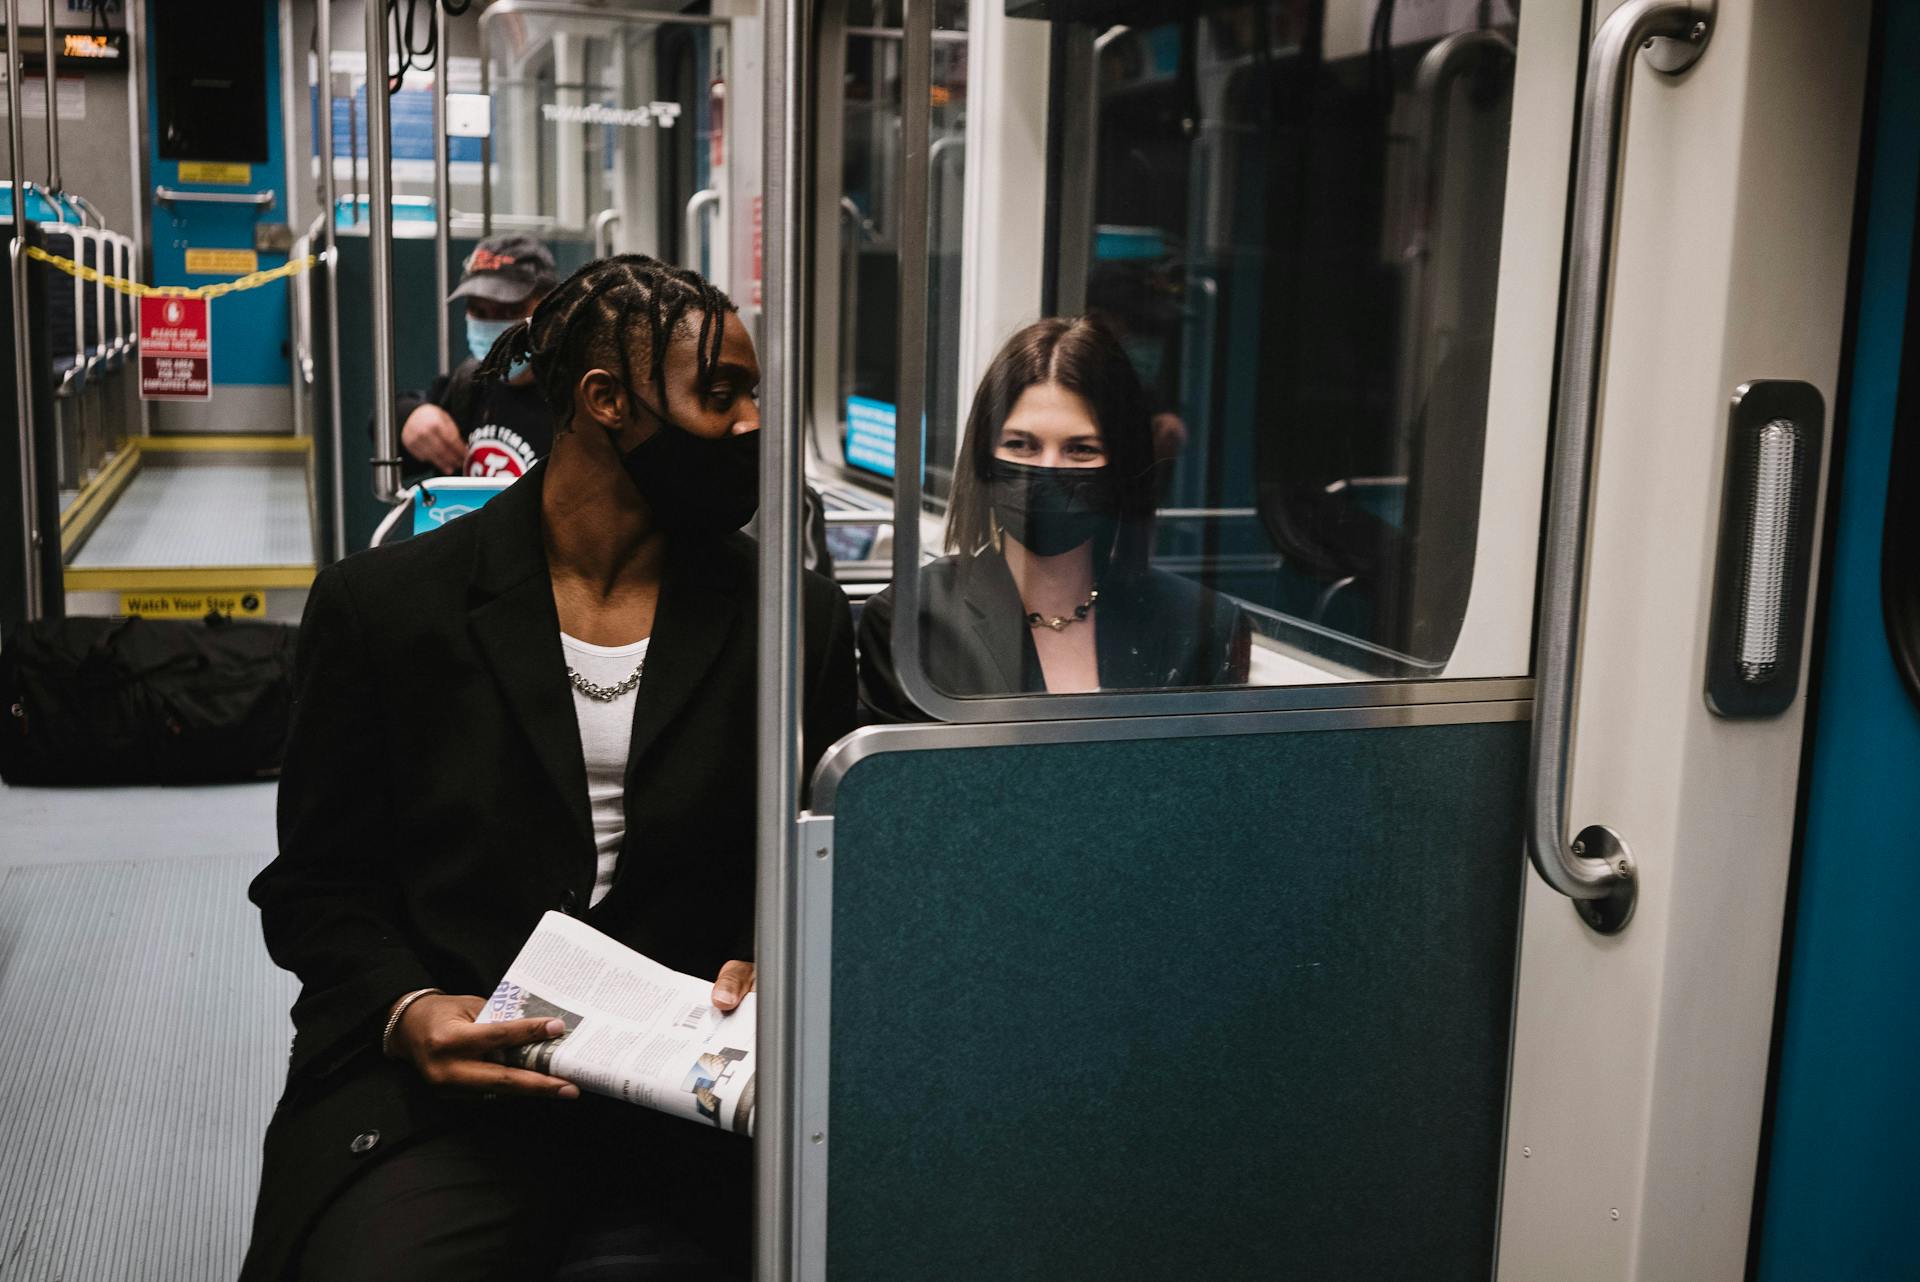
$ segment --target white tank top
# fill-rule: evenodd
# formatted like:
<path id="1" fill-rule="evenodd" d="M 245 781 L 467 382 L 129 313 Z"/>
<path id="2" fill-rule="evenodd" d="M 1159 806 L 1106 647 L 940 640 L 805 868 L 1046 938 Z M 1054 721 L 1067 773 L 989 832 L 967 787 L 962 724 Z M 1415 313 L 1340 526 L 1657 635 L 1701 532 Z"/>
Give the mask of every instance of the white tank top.
<path id="1" fill-rule="evenodd" d="M 584 757 L 597 860 L 596 876 L 589 906 L 597 904 L 612 887 L 624 834 L 624 785 L 637 691 L 630 688 L 611 700 L 593 699 L 570 681 Z M 588 682 L 603 688 L 616 687 L 627 681 L 643 663 L 650 639 L 614 647 L 593 645 L 561 633 L 567 666 Z"/>

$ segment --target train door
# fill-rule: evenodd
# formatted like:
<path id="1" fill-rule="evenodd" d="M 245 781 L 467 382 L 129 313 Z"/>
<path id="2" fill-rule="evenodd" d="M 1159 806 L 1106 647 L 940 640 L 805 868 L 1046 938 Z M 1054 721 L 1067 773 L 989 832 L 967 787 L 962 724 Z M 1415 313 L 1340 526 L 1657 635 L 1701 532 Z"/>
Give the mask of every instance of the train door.
<path id="1" fill-rule="evenodd" d="M 791 1087 L 767 1083 L 762 1123 L 776 1131 L 762 1245 L 801 1276 L 1739 1277 L 1745 1265 L 1802 729 L 1804 607 L 1844 309 L 1868 8 L 1750 0 L 1537 4 L 983 2 L 906 4 L 819 6 L 811 64 L 789 60 L 827 126 L 812 175 L 813 364 L 790 395 L 811 410 L 815 466 L 849 486 L 890 474 L 895 513 L 888 664 L 923 723 L 869 726 L 830 753 L 793 828 L 770 839 L 762 965 L 779 968 L 761 1017 L 799 1029 Z M 997 526 L 970 525 L 964 483 L 991 484 L 997 441 L 964 445 L 972 391 L 1009 335 L 1040 316 L 1092 312 L 1127 356 L 1144 430 L 1127 483 L 1155 509 L 1093 554 L 1098 595 L 1057 618 L 964 582 L 1007 558 Z M 1019 638 L 1092 621 L 1104 633 L 1096 688 L 1060 694 Z M 893 349 L 864 329 L 889 298 L 864 238 L 894 245 Z M 946 263 L 946 182 L 960 184 L 958 266 Z M 975 662 L 1003 637 L 1011 662 Z"/>
<path id="2" fill-rule="evenodd" d="M 284 265 L 294 238 L 283 102 L 281 8 L 274 0 L 233 0 L 205 8 L 201 25 L 157 20 L 149 3 L 149 91 L 147 136 L 153 285 L 195 286 Z M 212 400 L 164 402 L 157 413 L 157 431 L 291 436 L 289 305 L 285 281 L 262 288 L 229 295 L 216 310 L 221 332 L 211 354 Z"/>

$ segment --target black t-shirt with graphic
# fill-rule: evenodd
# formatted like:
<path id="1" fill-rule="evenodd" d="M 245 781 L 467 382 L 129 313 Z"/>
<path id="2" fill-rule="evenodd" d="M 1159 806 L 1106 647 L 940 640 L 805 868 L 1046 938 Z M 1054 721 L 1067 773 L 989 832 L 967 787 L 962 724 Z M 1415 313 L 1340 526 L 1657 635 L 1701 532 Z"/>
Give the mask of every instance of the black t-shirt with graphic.
<path id="1" fill-rule="evenodd" d="M 554 415 L 531 383 L 513 384 L 475 378 L 478 363 L 470 358 L 437 379 L 425 393 L 407 393 L 398 400 L 397 411 L 400 424 L 422 403 L 436 404 L 454 418 L 468 444 L 463 475 L 519 477 L 551 450 L 554 433 Z M 434 473 L 431 466 L 408 455 L 407 480 L 411 481 Z"/>

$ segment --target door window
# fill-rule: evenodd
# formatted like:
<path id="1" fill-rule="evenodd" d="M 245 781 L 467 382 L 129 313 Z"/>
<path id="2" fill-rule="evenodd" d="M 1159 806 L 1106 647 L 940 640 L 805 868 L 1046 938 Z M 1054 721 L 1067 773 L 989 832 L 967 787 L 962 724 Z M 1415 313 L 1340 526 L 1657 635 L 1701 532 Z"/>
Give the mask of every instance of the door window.
<path id="1" fill-rule="evenodd" d="M 965 318 L 943 274 L 942 126 L 934 112 L 929 194 L 922 496 L 948 499 L 943 533 L 924 542 L 927 564 L 896 565 L 895 597 L 921 673 L 938 700 L 993 700 L 1045 693 L 1094 693 L 1525 675 L 1552 343 L 1559 245 L 1530 233 L 1562 222 L 1566 152 L 1523 156 L 1518 190 L 1510 172 L 1522 23 L 1520 0 L 1462 0 L 1414 6 L 1305 3 L 1063 5 L 1008 4 L 1004 40 L 1044 42 L 1044 84 L 993 81 L 995 95 L 1044 94 L 1045 173 L 1011 174 L 988 147 L 1005 145 L 1001 101 L 975 102 L 959 209 L 986 222 L 967 229 L 960 290 L 1007 290 L 985 248 L 1030 226 L 1045 240 L 1024 316 L 1055 327 L 970 335 L 975 367 L 958 370 Z M 880 332 L 855 350 L 852 385 L 886 387 Z M 1529 88 L 1559 121 L 1572 114 L 1564 76 Z M 1520 261 L 1505 253 L 1516 212 L 1529 229 Z M 1498 395 L 1501 341 L 1517 374 Z"/>

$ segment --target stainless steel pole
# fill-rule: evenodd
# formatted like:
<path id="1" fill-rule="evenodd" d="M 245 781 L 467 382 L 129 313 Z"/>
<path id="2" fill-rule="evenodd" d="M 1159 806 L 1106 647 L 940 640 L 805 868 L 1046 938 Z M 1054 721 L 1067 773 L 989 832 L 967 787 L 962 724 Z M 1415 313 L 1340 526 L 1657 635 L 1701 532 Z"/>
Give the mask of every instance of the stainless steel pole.
<path id="1" fill-rule="evenodd" d="M 374 456 L 371 461 L 373 493 L 383 504 L 399 501 L 401 486 L 401 467 L 395 409 L 396 392 L 392 300 L 393 256 L 390 113 L 386 5 L 380 0 L 366 0 L 366 107 L 369 171 L 369 234 L 372 305 Z"/>
<path id="2" fill-rule="evenodd" d="M 435 229 L 435 253 L 437 370 L 444 373 L 450 365 L 450 321 L 446 299 L 451 290 L 449 262 L 450 246 L 450 185 L 447 113 L 448 75 L 451 61 L 445 6 L 437 3 L 434 12 L 437 55 L 434 70 L 433 107 L 433 134 Z"/>
<path id="3" fill-rule="evenodd" d="M 762 486 L 759 520 L 759 748 L 756 983 L 763 1059 L 756 1085 L 755 1275 L 758 1282 L 786 1282 L 797 1270 L 797 1165 L 802 1143 L 796 1085 L 798 807 L 802 750 L 800 709 L 803 662 L 800 612 L 802 563 L 798 519 L 801 508 L 804 353 L 800 230 L 804 213 L 805 5 L 795 0 L 767 4 L 764 31 L 767 74 L 764 137 L 766 391 L 761 430 Z"/>
<path id="4" fill-rule="evenodd" d="M 27 230 L 27 183 L 23 175 L 24 139 L 21 80 L 24 63 L 20 46 L 18 0 L 7 0 L 9 148 L 13 204 L 13 234 L 9 240 L 19 460 L 23 527 L 22 547 L 25 595 L 24 613 L 27 621 L 38 620 L 44 611 L 33 399 L 27 275 L 28 262 L 23 251 Z"/>
<path id="5" fill-rule="evenodd" d="M 480 141 L 481 159 L 482 236 L 489 237 L 493 234 L 493 193 L 492 174 L 494 157 L 493 152 L 492 124 L 497 117 L 492 108 L 491 93 L 491 48 L 487 20 L 487 13 L 483 12 L 479 25 L 479 41 L 480 87 L 481 95 L 487 99 L 490 116 L 489 126 Z"/>
<path id="6" fill-rule="evenodd" d="M 342 430 L 337 225 L 337 186 L 334 167 L 335 145 L 332 104 L 335 80 L 332 69 L 331 0 L 316 0 L 316 42 L 322 91 L 318 121 L 322 161 L 320 171 L 321 202 L 324 210 L 322 237 L 327 316 L 328 392 L 332 480 L 332 549 L 335 560 L 347 555 L 345 447 Z"/>
<path id="7" fill-rule="evenodd" d="M 48 189 L 50 194 L 59 194 L 63 187 L 60 162 L 57 103 L 57 40 L 55 0 L 45 0 L 43 40 L 45 65 L 44 74 L 48 168 Z"/>

